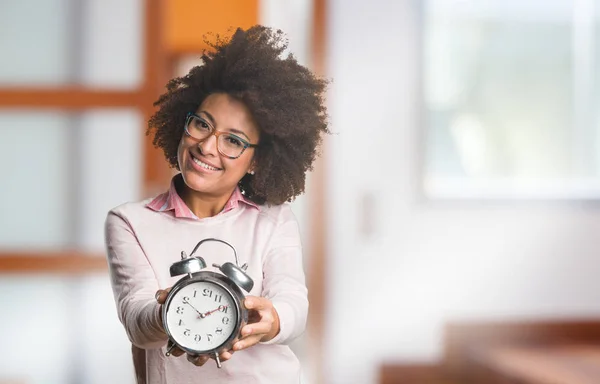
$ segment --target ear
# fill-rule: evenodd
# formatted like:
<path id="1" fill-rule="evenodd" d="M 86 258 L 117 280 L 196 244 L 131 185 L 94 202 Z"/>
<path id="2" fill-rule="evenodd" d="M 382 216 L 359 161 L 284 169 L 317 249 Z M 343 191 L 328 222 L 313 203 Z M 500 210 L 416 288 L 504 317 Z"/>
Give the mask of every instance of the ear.
<path id="1" fill-rule="evenodd" d="M 252 161 L 252 162 L 247 172 L 248 174 L 253 175 L 255 174 L 255 169 L 256 165 L 255 161 Z"/>

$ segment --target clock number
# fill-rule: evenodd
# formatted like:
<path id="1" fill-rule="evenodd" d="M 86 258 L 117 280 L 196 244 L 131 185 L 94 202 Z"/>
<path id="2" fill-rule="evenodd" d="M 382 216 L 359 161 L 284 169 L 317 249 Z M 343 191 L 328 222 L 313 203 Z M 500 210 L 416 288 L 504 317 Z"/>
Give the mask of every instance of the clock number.
<path id="1" fill-rule="evenodd" d="M 214 336 L 211 334 L 207 334 L 208 341 L 211 342 L 211 338 Z"/>
<path id="2" fill-rule="evenodd" d="M 179 314 L 183 314 L 183 312 L 184 308 L 180 306 L 178 306 L 176 311 L 178 315 Z"/>
<path id="3" fill-rule="evenodd" d="M 229 318 L 225 316 L 226 317 L 223 317 L 222 322 L 225 326 L 226 325 L 228 324 L 230 320 Z"/>
<path id="4" fill-rule="evenodd" d="M 221 335 L 223 331 L 223 329 L 219 327 L 217 327 L 215 331 L 215 333 Z"/>
<path id="5" fill-rule="evenodd" d="M 197 334 L 194 337 L 194 341 L 196 342 L 200 342 L 201 340 L 201 335 Z"/>
<path id="6" fill-rule="evenodd" d="M 226 314 L 228 311 L 228 306 L 220 305 L 219 307 L 219 311 L 220 311 Z"/>
<path id="7" fill-rule="evenodd" d="M 189 329 L 187 329 L 183 332 L 184 336 L 190 336 L 190 334 L 191 330 Z"/>
<path id="8" fill-rule="evenodd" d="M 214 297 L 215 302 L 221 302 L 222 298 L 222 295 L 215 295 L 215 299 Z"/>
<path id="9" fill-rule="evenodd" d="M 183 297 L 182 302 L 185 304 L 189 304 L 189 297 Z"/>
<path id="10" fill-rule="evenodd" d="M 179 321 L 179 325 L 178 323 L 179 326 L 183 325 L 183 322 L 181 318 Z"/>
<path id="11" fill-rule="evenodd" d="M 213 291 L 207 288 L 204 288 L 203 291 L 203 296 L 205 296 L 212 297 Z"/>
<path id="12" fill-rule="evenodd" d="M 197 293 L 197 290 L 194 290 L 193 297 L 196 297 Z"/>

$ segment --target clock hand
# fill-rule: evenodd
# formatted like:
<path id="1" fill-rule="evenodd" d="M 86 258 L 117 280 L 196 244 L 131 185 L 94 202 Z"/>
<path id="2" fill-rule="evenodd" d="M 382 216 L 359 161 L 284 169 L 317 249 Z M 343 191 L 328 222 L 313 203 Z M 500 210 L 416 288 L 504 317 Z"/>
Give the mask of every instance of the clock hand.
<path id="1" fill-rule="evenodd" d="M 205 313 L 204 312 L 204 316 L 207 316 L 221 309 L 223 309 L 227 307 L 228 306 L 219 306 L 219 307 L 211 311 L 209 311 Z"/>
<path id="2" fill-rule="evenodd" d="M 200 318 L 204 318 L 206 315 L 201 313 L 201 312 L 194 307 L 189 301 L 185 301 L 185 304 L 187 304 L 195 310 L 198 314 Z"/>

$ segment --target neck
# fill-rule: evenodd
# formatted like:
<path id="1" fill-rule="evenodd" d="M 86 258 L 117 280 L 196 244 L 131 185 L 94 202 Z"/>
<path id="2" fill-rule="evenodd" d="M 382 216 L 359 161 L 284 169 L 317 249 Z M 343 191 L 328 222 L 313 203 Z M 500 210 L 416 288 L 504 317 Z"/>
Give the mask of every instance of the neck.
<path id="1" fill-rule="evenodd" d="M 191 211 L 199 218 L 211 217 L 216 215 L 221 212 L 229 199 L 233 191 L 227 194 L 217 196 L 195 191 L 189 188 L 184 182 L 178 185 L 176 183 L 176 188 L 181 198 Z"/>

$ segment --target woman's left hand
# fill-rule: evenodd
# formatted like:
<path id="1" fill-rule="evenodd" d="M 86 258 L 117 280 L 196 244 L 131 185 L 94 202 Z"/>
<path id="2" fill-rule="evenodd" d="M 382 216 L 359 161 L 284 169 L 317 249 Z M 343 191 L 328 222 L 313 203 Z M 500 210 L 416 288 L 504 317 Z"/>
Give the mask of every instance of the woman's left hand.
<path id="1" fill-rule="evenodd" d="M 241 333 L 242 337 L 234 345 L 232 350 L 239 351 L 248 348 L 260 342 L 268 341 L 275 337 L 279 332 L 280 328 L 279 317 L 271 301 L 263 297 L 251 296 L 245 298 L 244 304 L 248 311 L 248 324 L 243 327 Z"/>

